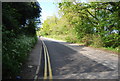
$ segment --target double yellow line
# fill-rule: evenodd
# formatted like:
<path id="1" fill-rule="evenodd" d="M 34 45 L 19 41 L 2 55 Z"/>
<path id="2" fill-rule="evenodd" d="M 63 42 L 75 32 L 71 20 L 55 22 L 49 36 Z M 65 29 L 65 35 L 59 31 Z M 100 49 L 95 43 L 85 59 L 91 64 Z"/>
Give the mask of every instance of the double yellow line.
<path id="1" fill-rule="evenodd" d="M 43 43 L 43 39 L 42 41 L 41 39 L 44 51 L 44 62 L 45 60 L 44 69 L 44 79 L 43 77 L 44 81 L 46 79 L 50 79 L 50 81 L 52 81 L 52 71 L 51 66 L 50 59 L 47 48 L 44 42 Z M 34 81 L 36 81 L 38 77 L 39 70 L 40 70 L 41 63 L 41 59 L 42 47 L 40 50 L 40 55 L 39 64 L 36 70 L 36 75 L 35 73 Z M 49 78 L 48 76 L 49 73 Z"/>
<path id="2" fill-rule="evenodd" d="M 47 48 L 44 42 L 43 43 L 43 39 L 42 42 L 44 50 L 44 58 L 45 62 L 44 67 L 44 79 L 52 79 L 52 71 L 51 66 L 50 59 Z M 49 73 L 49 78 L 48 76 Z"/>

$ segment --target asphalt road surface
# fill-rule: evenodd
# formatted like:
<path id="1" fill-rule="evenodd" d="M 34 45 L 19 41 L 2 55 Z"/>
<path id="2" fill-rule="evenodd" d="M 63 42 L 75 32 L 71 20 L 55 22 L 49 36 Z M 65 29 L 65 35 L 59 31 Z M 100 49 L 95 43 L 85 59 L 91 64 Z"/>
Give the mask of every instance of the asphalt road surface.
<path id="1" fill-rule="evenodd" d="M 47 47 L 50 58 L 50 59 L 52 70 L 53 79 L 117 79 L 118 77 L 118 63 L 117 65 L 118 59 L 116 54 L 115 56 L 108 53 L 107 52 L 108 56 L 105 55 L 104 52 L 102 52 L 98 50 L 97 51 L 93 49 L 88 50 L 86 49 L 90 49 L 82 45 L 76 45 L 65 42 L 53 40 L 41 37 L 41 41 L 42 39 Z M 90 56 L 91 53 L 91 55 L 93 54 L 95 56 Z M 92 51 L 96 51 L 97 52 L 92 52 Z M 105 62 L 107 63 L 105 65 L 104 61 Z M 104 60 L 105 58 L 105 61 Z"/>

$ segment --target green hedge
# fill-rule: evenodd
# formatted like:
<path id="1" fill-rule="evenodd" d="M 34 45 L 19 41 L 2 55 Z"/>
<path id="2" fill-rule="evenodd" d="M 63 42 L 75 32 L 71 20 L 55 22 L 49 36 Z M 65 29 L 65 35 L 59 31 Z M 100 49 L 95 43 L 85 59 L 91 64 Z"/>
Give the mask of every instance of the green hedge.
<path id="1" fill-rule="evenodd" d="M 4 38 L 6 39 L 5 41 L 3 37 L 3 48 L 2 46 L 3 53 L 2 58 L 3 60 L 2 59 L 3 67 L 3 78 L 4 78 L 8 77 L 6 78 L 15 77 L 20 71 L 21 67 L 26 59 L 30 51 L 35 44 L 37 40 L 37 37 L 36 36 L 32 37 L 24 35 L 20 36 L 16 38 L 6 38 L 8 39 Z"/>

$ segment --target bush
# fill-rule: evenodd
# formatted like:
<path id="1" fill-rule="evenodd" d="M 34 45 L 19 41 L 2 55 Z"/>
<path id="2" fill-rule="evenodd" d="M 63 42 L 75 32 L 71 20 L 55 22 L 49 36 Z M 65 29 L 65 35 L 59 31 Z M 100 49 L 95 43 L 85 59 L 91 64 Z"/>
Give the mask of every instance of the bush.
<path id="1" fill-rule="evenodd" d="M 92 45 L 95 47 L 103 47 L 104 45 L 102 39 L 100 35 L 93 35 L 92 40 Z"/>
<path id="2" fill-rule="evenodd" d="M 35 45 L 36 41 L 36 36 L 34 37 L 30 37 L 23 35 L 21 36 L 17 37 L 19 38 L 14 38 L 10 39 L 12 38 L 7 38 L 7 40 L 3 41 L 3 48 L 2 46 L 3 54 L 3 62 L 2 60 L 3 64 L 3 78 L 7 78 L 14 77 L 19 73 L 22 65 L 26 59 L 28 55 L 29 52 L 34 45 Z"/>
<path id="3" fill-rule="evenodd" d="M 114 48 L 119 47 L 120 43 L 119 38 L 120 40 L 120 36 L 117 34 L 109 34 L 111 35 L 106 35 L 108 36 L 103 37 L 103 41 L 105 45 L 104 46 L 106 47 L 110 47 Z"/>
<path id="4" fill-rule="evenodd" d="M 85 43 L 86 46 L 90 45 L 91 43 L 92 45 L 92 36 L 88 34 L 87 34 L 82 38 L 82 42 Z"/>
<path id="5" fill-rule="evenodd" d="M 91 46 L 98 47 L 102 47 L 103 46 L 103 42 L 100 35 L 94 35 L 88 34 L 82 38 L 82 42 L 85 43 L 86 46 L 93 45 Z"/>
<path id="6" fill-rule="evenodd" d="M 77 41 L 77 39 L 75 37 L 71 36 L 67 36 L 65 39 L 67 42 L 76 43 Z"/>

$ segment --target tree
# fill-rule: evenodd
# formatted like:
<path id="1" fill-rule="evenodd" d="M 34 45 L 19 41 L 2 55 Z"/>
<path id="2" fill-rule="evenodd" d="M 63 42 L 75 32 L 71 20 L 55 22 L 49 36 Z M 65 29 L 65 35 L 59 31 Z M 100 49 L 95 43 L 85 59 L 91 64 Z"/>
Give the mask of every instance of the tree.
<path id="1" fill-rule="evenodd" d="M 50 34 L 51 35 L 66 35 L 66 39 L 70 41 L 71 42 L 77 42 L 77 41 L 85 43 L 91 45 L 91 44 L 97 46 L 111 47 L 116 48 L 119 46 L 120 42 L 118 42 L 119 37 L 120 39 L 119 33 L 120 35 L 120 2 L 98 2 L 84 3 L 76 2 L 76 0 L 72 1 L 74 2 L 64 2 L 58 3 L 59 7 L 59 10 L 60 18 L 57 19 L 57 24 L 55 24 L 54 19 L 52 19 L 52 17 L 46 20 L 45 24 L 49 26 L 47 27 L 46 25 L 45 28 Z M 52 21 L 52 25 L 47 22 L 50 22 Z M 100 45 L 97 44 L 98 40 Z M 55 33 L 51 34 L 53 33 L 51 32 L 57 32 Z M 44 31 L 44 26 L 43 29 Z M 50 29 L 52 30 L 49 30 Z"/>
<path id="2" fill-rule="evenodd" d="M 28 54 L 37 41 L 36 32 L 35 28 L 36 28 L 37 23 L 40 23 L 39 19 L 41 10 L 40 5 L 36 2 L 3 2 L 2 5 L 2 37 L 2 53 L 3 51 L 2 59 L 3 57 L 2 62 L 3 71 L 2 78 L 5 79 L 16 79 L 16 77 L 20 72 L 22 64 L 26 61 Z"/>

